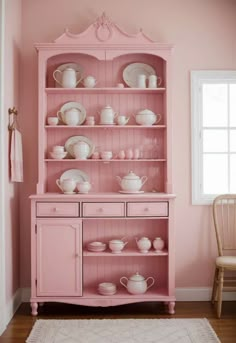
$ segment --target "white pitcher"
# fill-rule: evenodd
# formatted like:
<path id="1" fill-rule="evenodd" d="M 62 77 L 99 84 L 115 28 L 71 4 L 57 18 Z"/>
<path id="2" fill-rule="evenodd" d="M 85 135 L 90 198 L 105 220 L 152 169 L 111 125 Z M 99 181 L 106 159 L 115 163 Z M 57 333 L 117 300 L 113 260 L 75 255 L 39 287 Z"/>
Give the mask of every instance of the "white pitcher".
<path id="1" fill-rule="evenodd" d="M 75 143 L 72 148 L 74 155 L 76 159 L 85 160 L 87 159 L 90 151 L 90 147 L 89 146 L 86 142 L 81 141 L 76 143 Z"/>
<path id="2" fill-rule="evenodd" d="M 66 68 L 62 71 L 58 69 L 53 72 L 53 76 L 54 80 L 64 88 L 75 88 L 82 79 L 82 76 L 81 78 L 77 80 L 78 74 L 73 68 L 68 68 L 70 67 Z M 61 74 L 61 82 L 56 76 L 57 74 Z"/>

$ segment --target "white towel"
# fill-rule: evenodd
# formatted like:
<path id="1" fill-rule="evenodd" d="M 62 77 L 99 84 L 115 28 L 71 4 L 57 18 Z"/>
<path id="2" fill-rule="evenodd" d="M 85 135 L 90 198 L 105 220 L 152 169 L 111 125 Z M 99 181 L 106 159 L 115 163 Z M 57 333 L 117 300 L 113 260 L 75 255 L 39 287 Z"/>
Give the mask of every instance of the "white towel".
<path id="1" fill-rule="evenodd" d="M 11 133 L 11 148 L 10 152 L 11 172 L 11 181 L 14 182 L 23 182 L 23 160 L 22 137 L 20 132 L 15 128 L 14 128 Z"/>

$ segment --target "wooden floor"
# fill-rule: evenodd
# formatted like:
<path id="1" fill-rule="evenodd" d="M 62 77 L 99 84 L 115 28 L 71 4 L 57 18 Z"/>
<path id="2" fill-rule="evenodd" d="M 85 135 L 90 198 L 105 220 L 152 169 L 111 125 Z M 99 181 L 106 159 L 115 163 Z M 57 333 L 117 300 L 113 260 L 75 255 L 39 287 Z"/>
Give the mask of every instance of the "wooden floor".
<path id="1" fill-rule="evenodd" d="M 125 318 L 207 318 L 218 336 L 222 343 L 236 343 L 236 302 L 224 302 L 223 307 L 222 319 L 216 319 L 215 312 L 210 303 L 208 302 L 176 302 L 176 314 L 171 316 L 165 313 L 164 307 L 162 304 L 154 303 L 147 303 L 127 305 L 105 308 L 96 308 L 72 305 L 49 303 L 40 308 L 38 319 L 78 319 Z M 27 303 L 23 303 L 20 307 L 5 331 L 0 338 L 0 343 L 23 343 L 28 336 L 34 323 L 36 318 L 31 316 L 30 311 L 30 305 Z"/>

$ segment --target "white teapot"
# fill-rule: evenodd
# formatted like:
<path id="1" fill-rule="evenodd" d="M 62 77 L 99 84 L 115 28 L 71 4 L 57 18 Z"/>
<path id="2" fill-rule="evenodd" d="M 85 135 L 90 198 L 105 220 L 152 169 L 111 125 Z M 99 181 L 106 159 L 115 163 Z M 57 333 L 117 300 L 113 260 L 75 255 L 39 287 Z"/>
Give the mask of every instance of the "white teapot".
<path id="1" fill-rule="evenodd" d="M 82 79 L 82 77 L 78 79 L 77 80 L 78 74 L 77 76 L 78 72 L 72 68 L 68 67 L 62 71 L 58 69 L 53 72 L 53 76 L 54 80 L 64 88 L 75 88 Z M 61 80 L 55 76 L 58 74 L 61 74 Z"/>
<path id="2" fill-rule="evenodd" d="M 107 105 L 100 111 L 102 112 L 98 112 L 100 115 L 100 124 L 114 124 L 114 119 L 116 118 L 117 114 L 112 108 L 111 106 Z"/>
<path id="3" fill-rule="evenodd" d="M 160 114 L 156 114 L 150 110 L 149 109 L 145 109 L 140 111 L 135 115 L 135 120 L 137 124 L 145 126 L 150 126 L 154 124 L 156 124 L 161 120 L 161 116 Z"/>
<path id="4" fill-rule="evenodd" d="M 63 111 L 58 111 L 57 113 L 57 117 L 58 117 L 60 121 L 69 126 L 74 126 L 79 124 L 80 120 L 80 116 L 81 110 L 80 110 L 76 108 L 71 107 L 66 110 L 62 112 Z"/>
<path id="5" fill-rule="evenodd" d="M 154 283 L 155 281 L 153 277 L 149 277 L 146 279 L 141 275 L 137 272 L 133 275 L 128 279 L 128 278 L 124 276 L 120 278 L 120 282 L 126 289 L 127 287 L 128 292 L 132 294 L 142 294 L 146 292 Z M 150 284 L 148 286 L 148 280 L 152 280 Z M 122 281 L 125 280 L 126 280 L 126 284 Z"/>
<path id="6" fill-rule="evenodd" d="M 151 247 L 152 246 L 152 242 L 146 237 L 142 237 L 139 239 L 136 238 L 136 241 L 138 248 L 139 249 L 141 253 L 148 253 L 148 251 Z"/>
<path id="7" fill-rule="evenodd" d="M 142 176 L 141 178 L 134 173 L 135 172 L 130 171 L 128 174 L 121 179 L 121 177 L 120 176 L 116 176 L 117 180 L 123 191 L 129 191 L 134 192 L 139 191 L 144 184 L 147 180 L 148 179 L 147 176 Z"/>

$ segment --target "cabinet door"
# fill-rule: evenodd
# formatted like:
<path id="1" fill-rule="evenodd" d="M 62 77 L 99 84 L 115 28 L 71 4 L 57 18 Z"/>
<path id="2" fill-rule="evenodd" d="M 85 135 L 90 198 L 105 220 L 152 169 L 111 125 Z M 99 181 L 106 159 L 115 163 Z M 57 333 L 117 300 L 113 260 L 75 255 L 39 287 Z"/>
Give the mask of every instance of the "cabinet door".
<path id="1" fill-rule="evenodd" d="M 37 222 L 37 237 L 36 241 L 37 257 L 37 296 L 82 296 L 82 225 L 80 220 L 70 219 L 39 219 Z"/>

